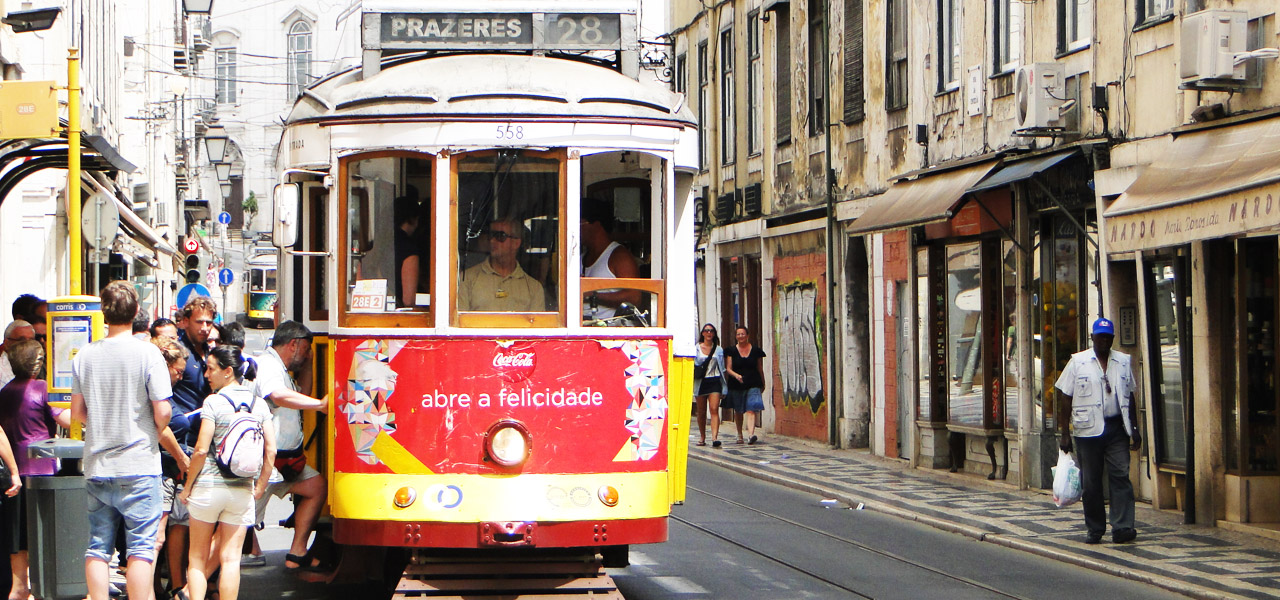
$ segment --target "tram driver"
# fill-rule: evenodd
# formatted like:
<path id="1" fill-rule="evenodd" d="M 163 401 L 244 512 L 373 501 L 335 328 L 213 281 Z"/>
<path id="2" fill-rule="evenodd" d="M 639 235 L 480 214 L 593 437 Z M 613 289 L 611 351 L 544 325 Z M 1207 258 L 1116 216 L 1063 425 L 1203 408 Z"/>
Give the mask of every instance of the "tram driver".
<path id="1" fill-rule="evenodd" d="M 489 255 L 484 261 L 465 270 L 458 285 L 458 311 L 522 312 L 546 312 L 546 299 L 543 285 L 531 276 L 522 268 L 518 259 L 524 247 L 525 240 L 531 239 L 531 232 L 516 218 L 508 217 L 490 223 L 485 232 L 488 239 Z"/>

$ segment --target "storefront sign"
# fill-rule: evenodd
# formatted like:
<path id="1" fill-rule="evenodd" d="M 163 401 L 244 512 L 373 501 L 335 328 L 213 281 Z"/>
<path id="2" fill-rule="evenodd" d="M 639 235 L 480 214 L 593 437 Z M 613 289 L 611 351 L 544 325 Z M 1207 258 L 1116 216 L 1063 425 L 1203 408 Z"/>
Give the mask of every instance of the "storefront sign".
<path id="1" fill-rule="evenodd" d="M 1273 228 L 1280 225 L 1280 184 L 1272 184 L 1244 192 L 1198 201 L 1106 218 L 1103 225 L 1107 253 L 1135 251 L 1180 245 L 1196 240 L 1213 239 Z"/>

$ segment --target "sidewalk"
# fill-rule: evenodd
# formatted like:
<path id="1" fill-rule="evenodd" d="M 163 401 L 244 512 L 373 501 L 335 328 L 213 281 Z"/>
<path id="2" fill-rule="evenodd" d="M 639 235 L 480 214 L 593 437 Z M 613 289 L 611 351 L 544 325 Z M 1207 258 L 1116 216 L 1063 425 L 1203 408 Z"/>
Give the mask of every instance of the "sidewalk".
<path id="1" fill-rule="evenodd" d="M 966 536 L 1164 588 L 1199 599 L 1250 598 L 1280 599 L 1280 543 L 1263 537 L 1200 525 L 1183 525 L 1181 514 L 1155 510 L 1140 501 L 1137 506 L 1139 538 L 1133 544 L 1111 544 L 1109 530 L 1102 545 L 1086 546 L 1083 514 L 1079 504 L 1061 510 L 1054 506 L 1048 494 L 968 475 L 908 467 L 903 461 L 872 456 L 867 451 L 835 450 L 807 441 L 771 435 L 754 445 L 736 445 L 734 435 L 721 434 L 723 448 L 697 447 L 691 437 L 690 457 L 772 482 L 918 522 Z"/>

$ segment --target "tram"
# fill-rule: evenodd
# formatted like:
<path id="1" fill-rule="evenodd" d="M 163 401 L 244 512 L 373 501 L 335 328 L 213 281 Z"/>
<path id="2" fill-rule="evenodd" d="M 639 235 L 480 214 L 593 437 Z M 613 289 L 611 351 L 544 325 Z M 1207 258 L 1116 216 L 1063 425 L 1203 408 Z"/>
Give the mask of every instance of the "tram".
<path id="1" fill-rule="evenodd" d="M 276 252 L 262 252 L 252 256 L 246 261 L 245 286 L 245 312 L 248 323 L 252 326 L 273 327 L 275 323 L 275 310 L 278 298 L 277 281 L 278 262 Z"/>
<path id="2" fill-rule="evenodd" d="M 591 1 L 509 2 L 480 14 L 439 2 L 413 3 L 413 12 L 364 10 L 365 58 L 360 67 L 328 75 L 305 90 L 288 115 L 281 142 L 273 240 L 280 248 L 280 315 L 307 323 L 316 335 L 316 386 L 331 398 L 320 456 L 329 487 L 334 540 L 348 546 L 484 551 L 582 548 L 603 555 L 606 563 L 625 564 L 629 545 L 665 542 L 671 505 L 683 501 L 695 331 L 693 175 L 698 167 L 696 123 L 683 98 L 638 73 L 635 2 Z M 607 254 L 630 254 L 635 269 L 600 270 L 587 263 L 602 229 L 611 243 Z M 447 28 L 467 35 L 442 39 Z"/>

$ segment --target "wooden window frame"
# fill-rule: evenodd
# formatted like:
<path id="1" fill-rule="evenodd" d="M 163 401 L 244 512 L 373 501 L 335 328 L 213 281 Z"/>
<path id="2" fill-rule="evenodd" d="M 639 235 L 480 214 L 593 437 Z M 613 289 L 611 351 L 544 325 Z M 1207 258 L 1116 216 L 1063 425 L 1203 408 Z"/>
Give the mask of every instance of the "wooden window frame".
<path id="1" fill-rule="evenodd" d="M 347 293 L 349 281 L 349 231 L 348 208 L 350 199 L 348 194 L 349 164 L 353 162 L 383 158 L 414 158 L 431 159 L 433 185 L 422 202 L 432 202 L 432 222 L 426 226 L 433 227 L 436 219 L 434 185 L 438 172 L 436 154 L 397 150 L 362 153 L 340 158 L 338 173 L 339 198 L 338 207 L 339 248 L 338 273 L 338 289 L 329 295 L 334 297 L 338 310 L 338 326 L 343 327 L 413 328 L 432 328 L 436 320 L 436 308 L 439 303 L 435 286 L 436 274 L 433 269 L 429 269 L 428 288 L 432 303 L 426 311 L 412 311 L 385 313 L 350 313 L 347 303 Z"/>
<path id="2" fill-rule="evenodd" d="M 557 294 L 559 307 L 557 311 L 540 313 L 461 311 L 456 310 L 458 293 L 458 206 L 457 199 L 459 158 L 481 156 L 498 153 L 499 149 L 492 149 L 452 154 L 449 160 L 450 194 L 449 235 L 450 245 L 448 270 L 449 282 L 448 312 L 451 326 L 463 328 L 564 328 L 567 322 L 567 303 L 566 288 L 568 275 L 567 232 L 568 179 L 567 174 L 568 153 L 566 149 L 560 148 L 547 151 L 519 150 L 525 156 L 554 159 L 558 162 L 559 205 L 557 210 L 559 222 L 557 234 L 558 246 L 558 277 Z M 440 304 L 433 293 L 432 311 Z"/>

